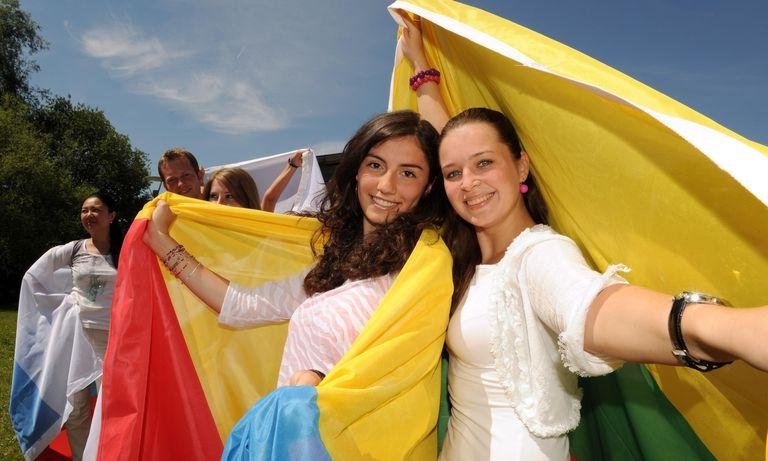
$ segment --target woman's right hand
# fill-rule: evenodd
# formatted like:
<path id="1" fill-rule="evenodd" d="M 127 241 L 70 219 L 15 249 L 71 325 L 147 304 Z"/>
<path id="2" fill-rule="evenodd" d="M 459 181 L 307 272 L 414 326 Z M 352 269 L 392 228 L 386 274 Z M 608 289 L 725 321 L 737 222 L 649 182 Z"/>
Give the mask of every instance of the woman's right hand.
<path id="1" fill-rule="evenodd" d="M 404 56 L 411 62 L 415 75 L 432 67 L 426 57 L 424 50 L 423 39 L 420 27 L 420 19 L 417 15 L 412 21 L 407 13 L 401 10 L 396 10 L 405 25 L 402 35 L 402 49 Z M 439 133 L 449 120 L 449 113 L 437 82 L 427 82 L 418 87 L 416 91 L 418 98 L 418 111 L 424 119 L 430 122 Z"/>
<path id="2" fill-rule="evenodd" d="M 169 230 L 176 217 L 168 204 L 163 199 L 157 203 L 151 219 L 143 236 L 143 241 L 158 255 L 162 254 L 171 247 L 175 246 L 175 242 L 169 236 Z"/>
<path id="3" fill-rule="evenodd" d="M 175 275 L 200 299 L 217 313 L 221 311 L 224 298 L 230 282 L 215 273 L 202 265 L 198 266 L 183 264 Z M 169 229 L 177 217 L 165 201 L 159 200 L 142 239 L 165 264 L 170 252 L 178 247 L 179 243 L 169 235 Z M 174 257 L 194 261 L 193 256 L 183 250 Z"/>
<path id="4" fill-rule="evenodd" d="M 170 227 L 177 217 L 165 200 L 160 200 L 157 204 L 152 216 L 152 224 L 158 232 L 168 235 Z"/>

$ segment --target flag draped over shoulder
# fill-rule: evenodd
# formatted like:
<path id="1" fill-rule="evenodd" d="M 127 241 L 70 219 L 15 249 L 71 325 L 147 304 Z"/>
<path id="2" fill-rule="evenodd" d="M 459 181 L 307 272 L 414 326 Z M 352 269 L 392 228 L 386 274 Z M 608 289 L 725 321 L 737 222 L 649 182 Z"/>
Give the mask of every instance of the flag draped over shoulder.
<path id="1" fill-rule="evenodd" d="M 286 332 L 286 324 L 239 330 L 218 326 L 216 315 L 163 267 L 141 238 L 155 204 L 151 201 L 138 216 L 126 238 L 122 252 L 103 378 L 101 430 L 98 448 L 98 459 L 218 459 L 229 431 L 255 402 L 274 390 Z M 436 451 L 436 425 L 440 387 L 440 358 L 452 290 L 450 255 L 435 232 L 426 232 L 373 316 L 351 348 L 318 388 L 311 388 L 317 417 L 304 419 L 310 431 L 316 430 L 324 450 L 336 459 L 411 457 L 418 459 L 434 458 Z M 309 239 L 319 224 L 313 219 L 221 206 L 169 194 L 162 195 L 177 215 L 170 234 L 206 267 L 226 278 L 247 286 L 281 279 L 296 274 L 314 262 Z"/>
<path id="2" fill-rule="evenodd" d="M 633 268 L 627 279 L 634 283 L 672 294 L 691 288 L 716 294 L 738 305 L 756 305 L 765 303 L 765 281 L 768 275 L 768 180 L 768 148 L 748 140 L 645 85 L 577 51 L 509 21 L 450 0 L 397 1 L 390 6 L 420 16 L 427 58 L 442 74 L 440 90 L 452 116 L 468 107 L 483 106 L 503 111 L 515 123 L 551 212 L 551 225 L 577 242 L 588 259 L 600 271 L 611 263 L 622 262 Z M 587 394 L 582 416 L 603 439 L 584 459 L 598 459 L 600 453 L 614 459 L 620 453 L 651 457 L 715 457 L 719 459 L 751 459 L 763 456 L 768 424 L 768 376 L 740 363 L 704 375 L 689 369 L 661 366 L 629 367 L 612 377 L 583 381 Z M 417 109 L 415 95 L 408 87 L 409 65 L 404 60 L 394 68 L 390 99 L 391 109 Z M 587 445 L 574 439 L 574 447 Z M 603 398 L 610 388 L 612 398 Z M 610 434 L 621 434 L 610 442 Z"/>
<path id="3" fill-rule="evenodd" d="M 79 308 L 70 294 L 72 287 L 72 277 L 70 268 L 57 269 L 55 253 L 74 254 L 74 241 L 66 245 L 50 249 L 33 264 L 23 277 L 19 302 L 10 404 L 11 421 L 22 452 L 26 459 L 36 459 L 60 432 L 72 409 L 71 397 L 77 392 L 87 387 L 101 376 L 101 361 L 84 333 L 79 314 Z"/>

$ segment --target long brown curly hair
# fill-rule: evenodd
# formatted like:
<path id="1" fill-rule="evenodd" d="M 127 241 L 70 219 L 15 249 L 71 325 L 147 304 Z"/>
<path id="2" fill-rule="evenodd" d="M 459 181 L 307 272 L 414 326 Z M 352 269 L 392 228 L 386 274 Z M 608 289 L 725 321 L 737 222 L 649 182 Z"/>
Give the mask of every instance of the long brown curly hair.
<path id="1" fill-rule="evenodd" d="M 418 113 L 410 111 L 397 111 L 378 115 L 360 127 L 344 148 L 341 161 L 327 187 L 327 192 L 315 217 L 322 223 L 322 227 L 313 235 L 313 244 L 322 239 L 327 239 L 317 264 L 305 277 L 304 288 L 308 295 L 324 292 L 340 286 L 347 280 L 358 280 L 385 275 L 398 271 L 402 268 L 415 245 L 422 230 L 427 227 L 439 228 L 447 214 L 448 206 L 444 199 L 443 182 L 437 178 L 440 170 L 437 155 L 437 144 L 438 134 L 430 123 L 422 119 Z M 377 226 L 364 240 L 363 235 L 363 212 L 356 191 L 356 176 L 360 165 L 371 149 L 384 141 L 407 136 L 415 136 L 429 164 L 429 176 L 427 188 L 417 204 L 411 211 L 400 214 L 393 221 Z"/>

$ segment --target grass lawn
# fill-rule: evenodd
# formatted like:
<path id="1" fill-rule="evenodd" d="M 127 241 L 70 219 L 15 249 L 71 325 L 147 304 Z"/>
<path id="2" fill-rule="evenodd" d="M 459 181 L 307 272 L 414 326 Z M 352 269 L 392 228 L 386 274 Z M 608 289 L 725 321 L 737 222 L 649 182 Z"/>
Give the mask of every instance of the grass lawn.
<path id="1" fill-rule="evenodd" d="M 8 306 L 2 305 L 0 309 L 0 405 L 2 409 L 2 416 L 0 416 L 0 460 L 22 460 L 19 447 L 12 429 L 8 410 L 13 363 L 17 312 L 13 309 L 17 306 Z"/>

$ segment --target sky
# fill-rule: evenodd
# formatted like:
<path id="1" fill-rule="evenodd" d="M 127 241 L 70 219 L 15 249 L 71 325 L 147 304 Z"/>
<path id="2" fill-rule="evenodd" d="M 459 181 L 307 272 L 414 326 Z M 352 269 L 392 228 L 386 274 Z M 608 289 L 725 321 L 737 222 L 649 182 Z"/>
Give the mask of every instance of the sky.
<path id="1" fill-rule="evenodd" d="M 102 110 L 117 130 L 128 136 L 133 146 L 147 153 L 153 175 L 158 157 L 169 147 L 184 146 L 196 155 L 203 166 L 221 165 L 309 146 L 321 153 L 338 152 L 360 124 L 375 114 L 386 111 L 397 27 L 385 9 L 389 2 L 370 0 L 134 0 L 68 0 L 42 1 L 22 0 L 21 5 L 41 27 L 40 34 L 50 42 L 50 49 L 34 56 L 42 69 L 30 79 L 34 85 Z M 468 4 L 487 10 L 577 49 L 641 81 L 691 107 L 749 139 L 768 145 L 768 1 L 656 0 L 633 1 L 467 0 Z"/>

